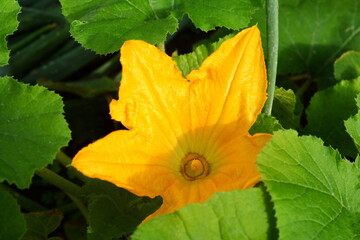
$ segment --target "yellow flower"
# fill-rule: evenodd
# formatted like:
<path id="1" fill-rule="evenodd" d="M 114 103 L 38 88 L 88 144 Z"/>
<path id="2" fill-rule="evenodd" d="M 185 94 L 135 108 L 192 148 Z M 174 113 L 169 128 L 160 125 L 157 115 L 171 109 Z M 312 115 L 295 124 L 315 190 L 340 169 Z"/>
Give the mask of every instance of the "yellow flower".
<path id="1" fill-rule="evenodd" d="M 127 41 L 121 49 L 121 61 L 123 68 L 123 75 L 119 92 L 119 100 L 113 100 L 110 105 L 110 113 L 113 119 L 121 122 L 130 130 L 118 130 L 84 148 L 75 157 L 72 164 L 80 171 L 90 177 L 102 179 L 111 182 L 140 196 L 154 197 L 160 195 L 163 199 L 163 204 L 150 218 L 172 212 L 190 203 L 206 202 L 214 192 L 248 188 L 253 186 L 259 181 L 260 175 L 255 164 L 257 155 L 272 135 L 266 134 L 258 134 L 251 136 L 248 131 L 255 121 L 265 102 L 267 85 L 264 59 L 259 31 L 256 26 L 242 31 L 222 44 L 219 49 L 206 59 L 198 70 L 194 70 L 185 79 L 171 58 L 153 46 L 138 40 Z"/>

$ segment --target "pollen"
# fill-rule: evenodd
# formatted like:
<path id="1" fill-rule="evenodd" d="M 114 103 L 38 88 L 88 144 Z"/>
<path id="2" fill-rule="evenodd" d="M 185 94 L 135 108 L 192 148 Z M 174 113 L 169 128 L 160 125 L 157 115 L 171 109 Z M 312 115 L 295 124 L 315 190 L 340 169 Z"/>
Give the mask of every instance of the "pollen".
<path id="1" fill-rule="evenodd" d="M 196 153 L 188 153 L 182 160 L 180 172 L 181 172 L 183 177 L 187 180 L 192 181 L 206 177 L 209 173 L 209 165 L 205 158 L 201 155 Z"/>

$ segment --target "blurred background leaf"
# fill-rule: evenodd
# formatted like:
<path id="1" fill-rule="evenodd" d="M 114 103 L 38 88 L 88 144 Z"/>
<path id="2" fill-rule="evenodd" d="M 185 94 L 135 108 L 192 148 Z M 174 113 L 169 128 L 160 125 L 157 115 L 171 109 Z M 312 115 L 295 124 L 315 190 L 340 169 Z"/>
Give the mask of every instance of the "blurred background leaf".
<path id="1" fill-rule="evenodd" d="M 55 238 L 48 238 L 48 235 L 60 226 L 60 224 L 63 218 L 63 213 L 58 210 L 49 210 L 51 211 L 39 212 L 33 212 L 24 214 L 25 219 L 26 223 L 26 231 L 25 235 L 20 240 L 37 240 L 50 239 L 55 240 Z M 60 237 L 56 239 L 61 239 Z"/>

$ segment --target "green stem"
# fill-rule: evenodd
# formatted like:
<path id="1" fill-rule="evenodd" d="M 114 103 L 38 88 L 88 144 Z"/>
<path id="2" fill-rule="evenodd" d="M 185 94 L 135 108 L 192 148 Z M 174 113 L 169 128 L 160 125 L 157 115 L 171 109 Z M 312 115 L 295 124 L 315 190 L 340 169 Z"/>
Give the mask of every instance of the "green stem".
<path id="1" fill-rule="evenodd" d="M 88 211 L 86 207 L 82 201 L 77 197 L 71 194 L 65 192 L 65 194 L 67 194 L 69 198 L 73 201 L 80 211 L 84 217 L 87 222 L 89 222 L 89 220 L 88 215 L 89 217 Z"/>
<path id="2" fill-rule="evenodd" d="M 278 30 L 278 10 L 279 6 L 278 4 L 278 0 L 266 0 L 267 18 L 267 42 L 268 42 L 267 46 L 268 50 L 267 64 L 268 82 L 268 87 L 267 91 L 268 95 L 268 98 L 265 104 L 264 111 L 267 115 L 271 115 L 272 108 L 274 96 L 276 77 L 277 68 L 278 54 L 278 45 L 279 41 Z"/>
<path id="3" fill-rule="evenodd" d="M 65 154 L 64 152 L 60 151 L 59 151 L 56 156 L 56 160 L 62 165 L 65 167 L 69 167 L 70 166 L 72 161 L 70 157 Z"/>
<path id="4" fill-rule="evenodd" d="M 72 159 L 67 155 L 64 152 L 60 151 L 59 151 L 56 156 L 56 160 L 62 165 L 66 168 L 68 169 L 69 173 L 73 174 L 76 177 L 80 180 L 85 183 L 88 182 L 89 178 L 88 178 L 82 174 L 82 173 L 78 171 L 72 166 L 71 165 Z"/>
<path id="5" fill-rule="evenodd" d="M 44 168 L 44 169 L 36 171 L 36 175 L 37 175 L 48 182 L 55 186 L 59 188 L 63 191 L 71 194 L 76 196 L 77 195 L 78 195 L 81 190 L 81 188 L 77 185 L 73 183 L 59 175 L 52 171 L 46 168 Z"/>
<path id="6" fill-rule="evenodd" d="M 84 204 L 78 196 L 81 190 L 81 188 L 77 185 L 64 178 L 52 171 L 46 168 L 44 168 L 44 169 L 36 171 L 36 175 L 37 175 L 43 179 L 62 190 L 77 206 L 84 216 L 87 221 L 88 219 L 88 213 L 86 208 Z"/>

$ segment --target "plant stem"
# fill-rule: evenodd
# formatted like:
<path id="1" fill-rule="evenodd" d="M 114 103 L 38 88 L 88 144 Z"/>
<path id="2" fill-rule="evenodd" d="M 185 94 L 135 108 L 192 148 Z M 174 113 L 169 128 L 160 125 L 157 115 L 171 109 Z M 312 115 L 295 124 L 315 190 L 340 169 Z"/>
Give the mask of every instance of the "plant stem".
<path id="1" fill-rule="evenodd" d="M 67 168 L 70 173 L 74 175 L 80 180 L 85 183 L 88 182 L 89 179 L 80 172 L 75 169 L 75 168 L 71 166 L 72 159 L 67 155 L 64 152 L 60 151 L 59 151 L 56 156 L 56 160 L 62 165 L 66 168 Z"/>
<path id="2" fill-rule="evenodd" d="M 65 167 L 69 167 L 70 166 L 72 161 L 70 157 L 65 154 L 64 152 L 60 151 L 59 151 L 56 156 L 56 160 L 62 165 Z"/>
<path id="3" fill-rule="evenodd" d="M 61 189 L 77 206 L 84 216 L 86 220 L 88 219 L 88 215 L 87 210 L 81 199 L 77 197 L 79 194 L 81 190 L 81 188 L 77 185 L 64 178 L 52 171 L 46 168 L 44 168 L 44 169 L 36 171 L 36 175 L 47 181 L 57 187 Z"/>
<path id="4" fill-rule="evenodd" d="M 55 186 L 59 188 L 63 191 L 69 193 L 73 195 L 78 195 L 79 191 L 80 193 L 81 188 L 77 185 L 64 178 L 52 171 L 47 168 L 44 168 L 44 169 L 36 171 L 36 175 L 47 181 Z"/>
<path id="5" fill-rule="evenodd" d="M 278 0 L 266 0 L 267 22 L 267 39 L 268 45 L 267 43 L 268 52 L 267 63 L 268 85 L 267 94 L 268 92 L 268 98 L 265 104 L 264 111 L 267 115 L 271 115 L 272 108 L 274 96 L 276 77 L 277 68 L 278 54 L 278 45 L 279 41 L 278 30 L 278 9 L 279 7 Z"/>

